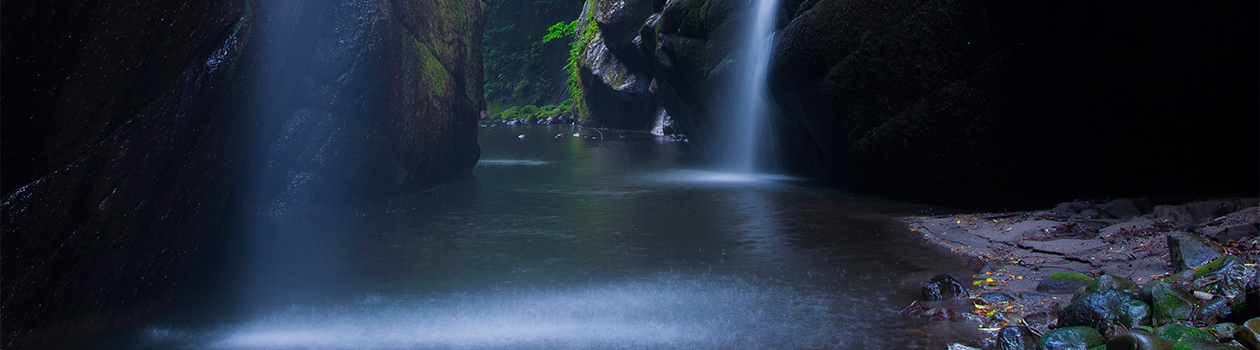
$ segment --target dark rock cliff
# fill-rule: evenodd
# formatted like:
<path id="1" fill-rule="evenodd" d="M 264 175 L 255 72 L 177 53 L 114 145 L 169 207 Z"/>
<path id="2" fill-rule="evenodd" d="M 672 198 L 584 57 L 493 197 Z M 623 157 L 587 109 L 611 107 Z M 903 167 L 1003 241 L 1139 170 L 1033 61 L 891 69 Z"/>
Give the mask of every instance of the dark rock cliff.
<path id="1" fill-rule="evenodd" d="M 813 175 L 854 190 L 898 198 L 956 205 L 1001 206 L 1042 205 L 1079 197 L 1169 194 L 1182 195 L 1252 195 L 1259 190 L 1260 73 L 1256 3 L 1202 4 L 1127 2 L 1113 3 L 958 0 L 887 1 L 877 0 L 782 0 L 779 5 L 777 38 L 768 78 L 776 110 L 773 118 L 780 156 L 793 171 Z M 630 42 L 639 51 L 606 49 L 629 72 L 618 76 L 651 77 L 649 96 L 663 105 L 702 154 L 710 150 L 723 121 L 733 67 L 739 67 L 740 34 L 753 6 L 746 0 L 672 0 L 662 5 L 645 0 L 618 1 L 619 9 L 653 6 L 653 13 L 637 24 L 620 23 L 616 33 L 638 30 Z M 601 32 L 613 32 L 601 23 Z"/>
<path id="2" fill-rule="evenodd" d="M 282 29 L 288 39 L 285 58 L 273 62 L 265 70 L 274 74 L 262 92 L 266 97 L 259 104 L 264 111 L 258 176 L 252 186 L 251 207 L 261 215 L 278 215 L 324 211 L 348 203 L 381 201 L 400 194 L 408 194 L 469 174 L 480 153 L 476 140 L 476 119 L 482 108 L 482 86 L 480 40 L 485 17 L 478 1 L 453 0 L 419 2 L 326 0 L 264 6 L 264 13 L 303 12 Z"/>
<path id="3" fill-rule="evenodd" d="M 0 96 L 3 119 L 3 186 L 2 337 L 5 348 L 43 347 L 107 328 L 155 309 L 178 293 L 219 238 L 220 225 L 238 203 L 268 214 L 322 209 L 307 199 L 336 201 L 339 206 L 406 195 L 468 174 L 477 158 L 476 121 L 481 103 L 480 37 L 484 14 L 479 1 L 444 0 L 419 2 L 371 1 L 31 1 L 5 0 L 3 4 L 3 81 Z M 282 182 L 290 192 L 268 187 L 268 181 Z"/>
<path id="4" fill-rule="evenodd" d="M 653 97 L 652 76 L 642 52 L 642 38 L 638 36 L 640 29 L 653 14 L 652 0 L 592 0 L 587 2 L 577 25 L 580 49 L 577 60 L 584 104 L 588 112 L 582 120 L 583 124 L 590 127 L 644 130 L 650 129 L 655 117 L 657 99 Z"/>
<path id="5" fill-rule="evenodd" d="M 787 137 L 799 141 L 806 162 L 816 174 L 851 188 L 896 197 L 969 205 L 1011 205 L 1045 203 L 1085 196 L 1171 194 L 1210 195 L 1253 195 L 1258 189 L 1260 78 L 1256 3 L 1188 3 L 1124 1 L 1111 3 L 954 0 L 906 1 L 803 1 L 779 36 L 770 77 L 775 100 L 782 109 Z"/>

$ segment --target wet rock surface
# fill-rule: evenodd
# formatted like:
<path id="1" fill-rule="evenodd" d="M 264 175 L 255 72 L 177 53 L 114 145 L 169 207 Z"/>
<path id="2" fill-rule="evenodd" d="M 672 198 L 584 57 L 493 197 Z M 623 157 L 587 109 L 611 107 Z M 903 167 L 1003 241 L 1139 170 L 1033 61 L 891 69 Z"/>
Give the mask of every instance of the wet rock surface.
<path id="1" fill-rule="evenodd" d="M 1042 336 L 1040 341 L 1043 349 L 1050 350 L 1087 350 L 1096 346 L 1105 344 L 1104 340 L 1101 334 L 1092 327 L 1082 326 L 1059 328 L 1051 331 Z"/>
<path id="2" fill-rule="evenodd" d="M 991 348 L 994 350 L 1037 350 L 1039 345 L 1037 335 L 1032 332 L 1028 327 L 1018 326 L 1007 326 L 999 330 L 995 338 L 995 342 Z"/>
<path id="3" fill-rule="evenodd" d="M 1059 326 L 1088 326 L 1097 329 L 1104 330 L 1110 325 L 1117 325 L 1129 328 L 1150 324 L 1151 307 L 1144 302 L 1128 294 L 1113 290 L 1107 290 L 1089 294 L 1073 299 L 1059 315 Z"/>
<path id="4" fill-rule="evenodd" d="M 1117 203 L 1151 203 L 1147 200 L 1064 203 L 1049 211 L 996 214 L 980 214 L 906 218 L 902 221 L 929 241 L 968 258 L 980 269 L 967 296 L 975 308 L 954 311 L 977 316 L 980 329 L 990 332 L 989 348 L 1009 347 L 1018 336 L 1010 327 L 1023 326 L 1038 336 L 1042 348 L 1088 349 L 1100 346 L 1106 338 L 1106 349 L 1240 349 L 1251 334 L 1243 325 L 1258 316 L 1252 305 L 1260 286 L 1255 262 L 1260 254 L 1260 237 L 1246 236 L 1220 244 L 1202 237 L 1217 231 L 1223 221 L 1242 228 L 1256 223 L 1239 222 L 1260 203 L 1251 198 L 1152 205 L 1122 205 Z M 1039 242 L 1058 242 L 1083 249 L 1053 249 Z M 1173 256 L 1179 254 L 1183 257 L 1175 263 Z"/>
<path id="5" fill-rule="evenodd" d="M 171 2 L 167 1 L 6 1 L 3 5 L 3 81 L 0 95 L 3 120 L 3 190 L 0 289 L 0 347 L 7 349 L 42 348 L 111 326 L 157 307 L 184 287 L 196 269 L 196 262 L 214 242 L 248 143 L 247 133 L 254 122 L 244 116 L 243 94 L 250 88 L 243 76 L 251 59 L 248 49 L 258 42 L 255 22 L 242 1 Z"/>

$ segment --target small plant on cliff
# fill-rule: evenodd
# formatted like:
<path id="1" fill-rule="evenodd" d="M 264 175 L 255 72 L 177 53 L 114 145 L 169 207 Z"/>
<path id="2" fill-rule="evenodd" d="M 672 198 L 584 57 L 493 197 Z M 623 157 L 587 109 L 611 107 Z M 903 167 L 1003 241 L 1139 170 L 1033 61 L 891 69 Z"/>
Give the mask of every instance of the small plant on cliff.
<path id="1" fill-rule="evenodd" d="M 546 43 L 560 38 L 574 35 L 576 30 L 577 20 L 567 22 L 557 22 L 548 28 L 548 33 L 543 37 L 542 42 Z"/>
<path id="2" fill-rule="evenodd" d="M 593 11 L 589 9 L 583 14 L 584 18 L 577 21 L 572 22 L 576 39 L 570 45 L 570 55 L 567 63 L 564 68 L 569 76 L 567 80 L 568 90 L 572 100 L 571 110 L 575 111 L 580 121 L 584 122 L 588 119 L 589 111 L 586 107 L 583 91 L 578 61 L 581 56 L 586 45 L 591 42 L 598 31 L 594 17 Z M 583 21 L 585 25 L 580 28 L 576 27 Z"/>

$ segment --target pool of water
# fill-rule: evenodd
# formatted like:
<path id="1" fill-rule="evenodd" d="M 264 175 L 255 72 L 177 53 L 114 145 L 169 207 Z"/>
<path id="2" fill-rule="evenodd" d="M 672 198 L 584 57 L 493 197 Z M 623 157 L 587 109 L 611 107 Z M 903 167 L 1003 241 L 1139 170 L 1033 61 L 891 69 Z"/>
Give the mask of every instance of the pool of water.
<path id="1" fill-rule="evenodd" d="M 391 203 L 320 216 L 249 220 L 223 254 L 225 263 L 207 276 L 205 282 L 165 310 L 86 344 L 81 348 L 203 349 L 757 349 L 943 348 L 950 341 L 974 342 L 978 335 L 967 322 L 935 322 L 894 314 L 919 296 L 918 283 L 942 272 L 965 278 L 970 270 L 948 252 L 926 246 L 894 220 L 898 216 L 932 214 L 931 208 L 864 197 L 791 177 L 726 174 L 700 168 L 685 144 L 637 134 L 585 130 L 564 126 L 498 126 L 481 128 L 482 157 L 471 178 Z"/>

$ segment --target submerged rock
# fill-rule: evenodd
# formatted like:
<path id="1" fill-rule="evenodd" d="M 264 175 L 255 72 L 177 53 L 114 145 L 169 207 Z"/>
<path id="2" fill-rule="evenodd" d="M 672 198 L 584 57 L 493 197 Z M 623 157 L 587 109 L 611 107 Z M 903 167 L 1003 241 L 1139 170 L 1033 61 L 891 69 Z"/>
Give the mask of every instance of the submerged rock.
<path id="1" fill-rule="evenodd" d="M 1017 299 L 1006 293 L 1000 292 L 983 292 L 976 296 L 975 300 L 976 299 L 980 300 L 987 304 L 1007 303 L 1015 301 Z"/>
<path id="2" fill-rule="evenodd" d="M 965 294 L 966 290 L 961 283 L 948 275 L 942 274 L 934 277 L 921 285 L 921 290 L 923 297 L 929 300 L 939 300 L 955 298 L 959 297 Z"/>
<path id="3" fill-rule="evenodd" d="M 1046 350 L 1086 350 L 1101 345 L 1106 344 L 1101 334 L 1095 329 L 1091 327 L 1081 326 L 1067 327 L 1055 329 L 1043 335 L 1040 341 L 1041 346 Z"/>

